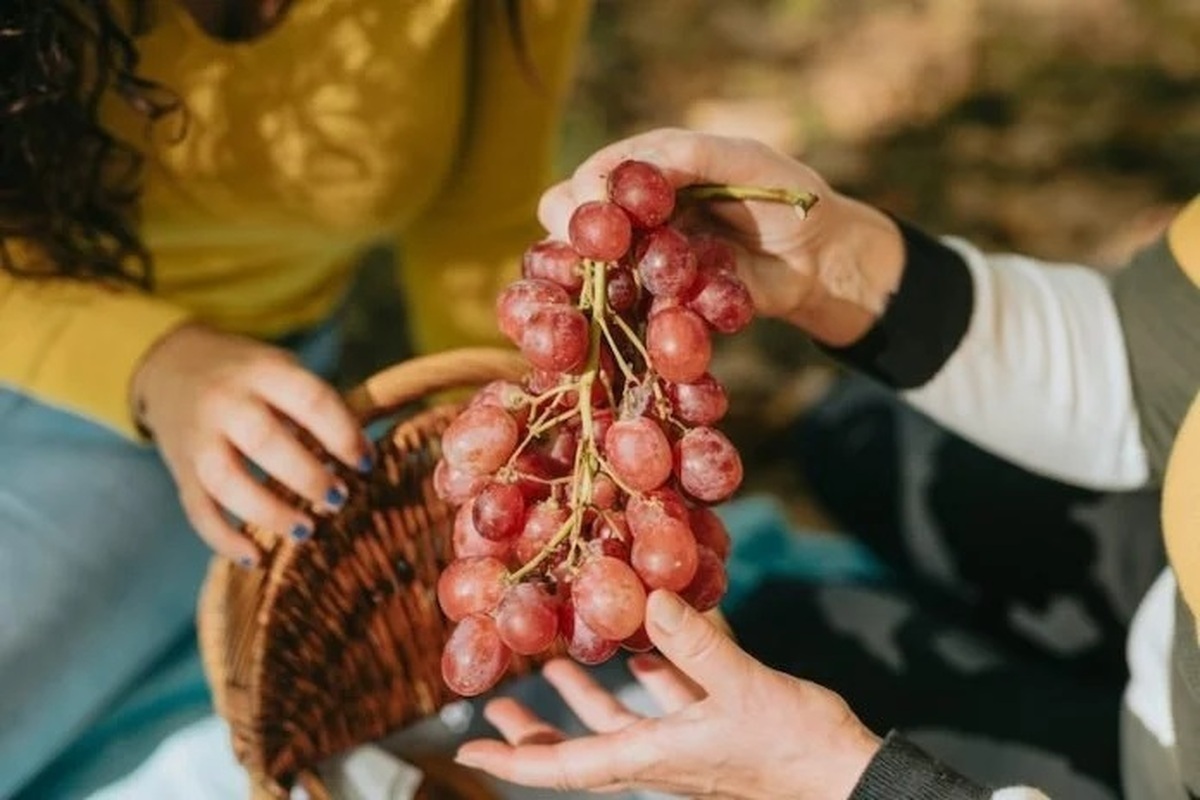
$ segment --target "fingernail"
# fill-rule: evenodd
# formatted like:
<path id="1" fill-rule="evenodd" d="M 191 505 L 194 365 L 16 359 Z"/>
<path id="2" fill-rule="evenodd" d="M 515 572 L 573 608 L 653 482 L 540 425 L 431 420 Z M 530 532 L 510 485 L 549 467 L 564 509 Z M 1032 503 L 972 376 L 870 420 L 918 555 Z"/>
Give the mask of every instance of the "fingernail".
<path id="1" fill-rule="evenodd" d="M 474 768 L 478 766 L 478 762 L 471 757 L 470 753 L 464 753 L 460 751 L 455 754 L 454 759 L 455 762 L 461 765 Z"/>
<path id="2" fill-rule="evenodd" d="M 374 458 L 369 454 L 365 454 L 359 459 L 357 467 L 360 473 L 369 473 L 372 469 L 374 465 Z"/>
<path id="3" fill-rule="evenodd" d="M 292 538 L 297 541 L 302 541 L 308 539 L 312 534 L 312 528 L 307 524 L 302 522 L 300 523 L 296 523 L 291 532 Z"/>
<path id="4" fill-rule="evenodd" d="M 335 510 L 339 510 L 345 503 L 347 498 L 345 490 L 337 486 L 332 486 L 327 492 L 325 500 L 327 504 Z"/>
<path id="5" fill-rule="evenodd" d="M 249 556 L 241 556 L 236 560 L 239 566 L 245 569 L 253 568 L 256 560 Z"/>
<path id="6" fill-rule="evenodd" d="M 667 633 L 674 633 L 680 628 L 684 621 L 687 609 L 681 600 L 673 593 L 661 590 L 656 592 L 653 598 L 652 621 L 659 629 Z"/>

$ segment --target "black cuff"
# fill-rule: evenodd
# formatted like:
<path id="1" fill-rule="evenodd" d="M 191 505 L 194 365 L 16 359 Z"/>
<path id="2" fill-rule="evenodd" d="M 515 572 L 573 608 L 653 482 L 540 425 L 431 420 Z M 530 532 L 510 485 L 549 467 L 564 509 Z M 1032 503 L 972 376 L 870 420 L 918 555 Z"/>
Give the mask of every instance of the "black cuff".
<path id="1" fill-rule="evenodd" d="M 970 781 L 940 762 L 893 730 L 888 735 L 856 785 L 848 800 L 989 800 L 992 791 Z"/>
<path id="2" fill-rule="evenodd" d="M 821 347 L 831 357 L 896 389 L 911 389 L 921 386 L 937 373 L 957 348 L 966 332 L 972 315 L 974 298 L 972 277 L 964 260 L 957 252 L 904 221 L 897 219 L 905 246 L 905 263 L 898 288 L 883 315 L 863 338 L 851 345 L 839 348 Z"/>

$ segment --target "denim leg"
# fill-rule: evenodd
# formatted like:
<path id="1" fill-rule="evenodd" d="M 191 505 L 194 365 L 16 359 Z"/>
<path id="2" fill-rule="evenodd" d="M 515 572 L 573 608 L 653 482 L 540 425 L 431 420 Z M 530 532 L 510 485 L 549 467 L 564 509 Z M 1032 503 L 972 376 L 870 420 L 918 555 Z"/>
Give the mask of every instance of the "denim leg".
<path id="1" fill-rule="evenodd" d="M 186 521 L 171 477 L 156 451 L 124 440 L 107 429 L 0 386 L 0 784 L 0 798 L 12 795 L 97 719 L 97 715 L 193 625 L 198 591 L 211 554 Z M 331 369 L 338 349 L 336 330 L 331 326 L 300 343 L 298 351 L 309 367 L 325 374 Z"/>

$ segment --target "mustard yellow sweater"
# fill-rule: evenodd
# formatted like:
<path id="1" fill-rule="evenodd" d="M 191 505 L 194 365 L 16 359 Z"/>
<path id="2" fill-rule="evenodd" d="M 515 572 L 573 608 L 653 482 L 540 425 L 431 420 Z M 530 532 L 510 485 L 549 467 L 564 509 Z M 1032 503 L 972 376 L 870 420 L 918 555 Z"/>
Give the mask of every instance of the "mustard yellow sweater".
<path id="1" fill-rule="evenodd" d="M 145 122 L 115 100 L 105 111 L 107 126 L 147 152 L 140 231 L 155 260 L 156 288 L 153 296 L 68 282 L 21 280 L 0 271 L 0 382 L 136 438 L 128 404 L 128 382 L 144 354 L 162 334 L 188 318 L 257 337 L 274 337 L 316 324 L 332 312 L 345 295 L 358 254 L 372 243 L 393 240 L 403 247 L 400 281 L 412 302 L 409 324 L 418 347 L 427 350 L 496 339 L 492 306 L 497 290 L 517 273 L 520 252 L 540 235 L 535 216 L 537 198 L 550 180 L 559 119 L 590 3 L 583 0 L 522 0 L 524 27 L 540 86 L 527 81 L 498 0 L 300 0 L 277 29 L 249 45 L 209 40 L 177 2 L 158 0 L 155 29 L 140 41 L 144 74 L 176 91 L 190 111 L 190 123 L 183 141 L 173 141 L 169 122 L 146 138 Z M 10 242 L 15 257 L 30 265 L 37 253 Z"/>

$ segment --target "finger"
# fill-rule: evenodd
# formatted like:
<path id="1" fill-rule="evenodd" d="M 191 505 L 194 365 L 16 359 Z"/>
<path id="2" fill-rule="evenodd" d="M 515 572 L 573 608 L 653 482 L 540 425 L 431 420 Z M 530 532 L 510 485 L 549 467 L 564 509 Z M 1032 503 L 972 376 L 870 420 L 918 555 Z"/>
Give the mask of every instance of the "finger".
<path id="1" fill-rule="evenodd" d="M 220 505 L 241 519 L 266 531 L 289 535 L 298 540 L 306 539 L 313 532 L 313 523 L 307 515 L 287 503 L 249 475 L 243 463 L 229 444 L 222 441 L 203 450 L 196 462 L 196 476 L 202 488 Z"/>
<path id="2" fill-rule="evenodd" d="M 670 714 L 704 699 L 705 694 L 701 687 L 664 659 L 657 656 L 642 654 L 630 659 L 629 666 L 634 675 L 647 690 L 665 714 Z"/>
<path id="3" fill-rule="evenodd" d="M 214 551 L 247 567 L 256 564 L 259 559 L 258 549 L 250 540 L 231 525 L 210 497 L 200 488 L 199 484 L 189 481 L 191 485 L 180 490 L 180 500 L 186 516 L 197 533 Z"/>
<path id="4" fill-rule="evenodd" d="M 530 787 L 551 788 L 561 791 L 578 790 L 594 790 L 638 783 L 656 763 L 663 761 L 659 754 L 658 740 L 645 725 L 651 721 L 644 720 L 620 732 L 573 739 L 555 744 L 533 744 L 516 747 L 493 740 L 477 740 L 464 743 L 458 750 L 456 760 L 467 766 L 484 770 L 502 780 Z"/>
<path id="5" fill-rule="evenodd" d="M 597 682 L 578 664 L 567 659 L 557 659 L 546 664 L 543 669 L 543 674 L 547 680 L 559 693 L 571 709 L 587 727 L 601 734 L 619 730 L 638 721 L 640 717 L 632 712 Z"/>
<path id="6" fill-rule="evenodd" d="M 347 495 L 346 486 L 327 471 L 317 457 L 303 446 L 295 434 L 284 422 L 262 405 L 252 404 L 226 421 L 225 430 L 233 445 L 245 456 L 253 461 L 264 471 L 318 508 L 327 507 L 336 512 L 344 503 Z"/>
<path id="7" fill-rule="evenodd" d="M 570 181 L 563 181 L 546 191 L 539 200 L 538 213 L 539 220 L 552 238 L 561 241 L 569 241 L 569 220 L 576 207 L 580 204 L 573 191 Z"/>
<path id="8" fill-rule="evenodd" d="M 512 745 L 551 744 L 562 741 L 567 737 L 556 728 L 535 715 L 522 704 L 512 698 L 505 697 L 490 701 L 484 708 L 484 716 L 501 734 Z"/>
<path id="9" fill-rule="evenodd" d="M 322 448 L 351 468 L 366 471 L 370 464 L 371 449 L 357 421 L 339 394 L 329 385 L 302 367 L 283 359 L 265 360 L 256 372 L 252 385 L 259 396 L 308 431 L 318 442 Z"/>
<path id="10" fill-rule="evenodd" d="M 762 666 L 743 651 L 714 624 L 671 592 L 656 589 L 648 598 L 646 627 L 650 638 L 665 657 L 709 694 L 735 693 L 744 688 L 744 681 Z"/>

